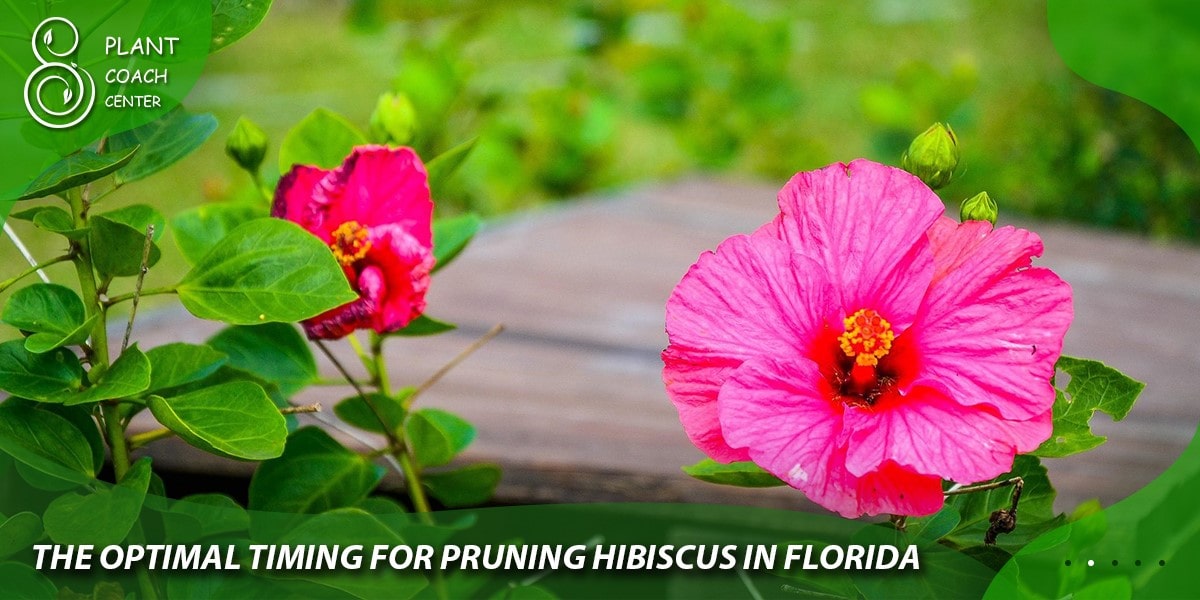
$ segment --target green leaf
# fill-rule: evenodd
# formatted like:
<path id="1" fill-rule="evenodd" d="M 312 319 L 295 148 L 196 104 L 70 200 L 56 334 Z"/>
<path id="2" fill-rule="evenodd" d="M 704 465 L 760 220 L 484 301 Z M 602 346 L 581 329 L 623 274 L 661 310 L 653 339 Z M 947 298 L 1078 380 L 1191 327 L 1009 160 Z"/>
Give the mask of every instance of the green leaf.
<path id="1" fill-rule="evenodd" d="M 943 537 L 955 530 L 961 522 L 961 516 L 953 505 L 946 505 L 937 513 L 921 519 L 909 519 L 906 533 L 911 543 L 923 546 L 935 543 Z"/>
<path id="2" fill-rule="evenodd" d="M 203 390 L 218 385 L 233 382 L 249 382 L 261 387 L 278 409 L 285 408 L 291 406 L 286 399 L 279 391 L 277 384 L 265 380 L 255 375 L 225 364 L 219 367 L 212 373 L 204 378 L 160 391 L 156 394 L 163 397 L 172 397 Z M 296 420 L 296 415 L 284 415 L 289 431 L 295 428 Z M 132 404 L 127 404 L 132 410 L 137 406 Z"/>
<path id="3" fill-rule="evenodd" d="M 309 318 L 356 299 L 340 266 L 324 243 L 294 223 L 269 217 L 241 225 L 222 240 L 188 273 L 177 287 L 181 303 L 195 316 L 239 325 L 269 322 L 294 322 Z"/>
<path id="4" fill-rule="evenodd" d="M 452 148 L 429 161 L 426 166 L 430 189 L 439 193 L 452 176 L 461 166 L 474 148 L 478 138 L 473 138 Z"/>
<path id="5" fill-rule="evenodd" d="M 250 515 L 230 497 L 218 494 L 200 494 L 186 497 L 171 505 L 169 513 L 192 517 L 199 525 L 198 537 L 245 531 L 250 528 Z"/>
<path id="6" fill-rule="evenodd" d="M 255 29 L 265 17 L 272 4 L 271 0 L 212 0 L 212 37 L 210 47 L 210 53 L 214 53 L 226 47 L 240 39 Z"/>
<path id="7" fill-rule="evenodd" d="M 42 230 L 62 235 L 75 240 L 82 239 L 86 233 L 87 229 L 76 229 L 74 220 L 70 213 L 63 209 L 56 206 L 40 206 L 13 214 L 10 217 L 32 222 L 35 226 Z"/>
<path id="8" fill-rule="evenodd" d="M 148 405 L 157 420 L 191 445 L 210 453 L 230 458 L 248 460 L 264 460 L 281 456 L 288 433 L 284 417 L 262 388 L 254 383 L 234 381 L 169 398 L 151 396 Z"/>
<path id="9" fill-rule="evenodd" d="M 716 484 L 758 488 L 783 486 L 783 482 L 754 463 L 748 461 L 725 464 L 706 458 L 693 465 L 682 468 L 685 473 L 697 479 Z"/>
<path id="10" fill-rule="evenodd" d="M 342 508 L 306 519 L 285 535 L 278 543 L 287 546 L 331 545 L 345 547 L 356 545 L 368 548 L 380 546 L 395 547 L 405 542 L 374 515 L 355 508 Z M 365 600 L 402 600 L 414 597 L 428 586 L 425 576 L 417 572 L 381 569 L 361 572 L 341 570 L 322 572 L 297 571 L 289 573 L 277 572 L 274 576 L 308 580 L 344 592 L 354 598 Z"/>
<path id="11" fill-rule="evenodd" d="M 27 550 L 42 537 L 43 533 L 42 521 L 37 514 L 30 512 L 19 512 L 0 523 L 0 561 L 16 554 Z"/>
<path id="12" fill-rule="evenodd" d="M 403 328 L 390 335 L 413 337 L 435 335 L 455 330 L 457 326 L 453 324 L 435 319 L 424 315 L 420 315 Z"/>
<path id="13" fill-rule="evenodd" d="M 97 313 L 70 332 L 64 334 L 50 333 L 36 333 L 25 339 L 25 349 L 35 354 L 42 354 L 64 346 L 80 344 L 87 340 L 102 315 Z"/>
<path id="14" fill-rule="evenodd" d="M 375 433 L 385 433 L 384 429 L 375 413 L 360 396 L 354 395 L 339 402 L 334 408 L 335 414 L 343 421 L 358 428 Z M 393 432 L 399 431 L 403 424 L 406 413 L 402 403 L 404 399 L 412 394 L 415 388 L 409 387 L 399 391 L 397 399 L 380 393 L 370 393 L 366 396 L 373 404 L 387 424 L 388 429 Z"/>
<path id="15" fill-rule="evenodd" d="M 285 397 L 289 397 L 318 379 L 317 367 L 311 350 L 305 340 L 294 325 L 286 323 L 271 323 L 262 325 L 234 326 L 224 329 L 206 342 L 213 348 L 228 355 L 230 366 L 250 373 L 264 380 L 277 384 Z"/>
<path id="16" fill-rule="evenodd" d="M 375 465 L 367 458 L 347 449 L 318 427 L 306 427 L 298 430 L 289 437 L 284 453 L 280 458 L 263 462 L 253 476 L 249 491 L 249 508 L 253 510 L 311 514 L 356 505 L 372 491 L 382 478 L 383 469 Z"/>
<path id="17" fill-rule="evenodd" d="M 20 289 L 11 296 L 0 315 L 0 320 L 21 330 L 33 332 L 67 333 L 83 322 L 85 317 L 85 308 L 82 301 L 74 291 L 64 286 L 46 283 L 37 283 Z"/>
<path id="18" fill-rule="evenodd" d="M 31 567 L 17 562 L 0 563 L 0 582 L 3 582 L 6 597 L 10 600 L 51 600 L 58 597 L 58 591 L 55 586 L 45 575 Z"/>
<path id="19" fill-rule="evenodd" d="M 255 219 L 270 216 L 267 207 L 261 203 L 241 202 L 226 202 L 222 203 L 201 205 L 181 213 L 172 219 L 172 228 L 175 241 L 188 263 L 195 266 L 222 239 L 239 226 Z"/>
<path id="20" fill-rule="evenodd" d="M 1018 549 L 1041 534 L 1065 522 L 1063 516 L 1055 513 L 1053 505 L 1056 493 L 1039 459 L 1028 454 L 1015 457 L 1012 471 L 992 481 L 1003 481 L 1018 475 L 1024 479 L 1024 487 L 1018 508 L 1018 523 L 1015 532 L 999 535 L 997 545 L 1007 549 Z M 995 510 L 1011 507 L 1012 487 L 1003 487 L 992 490 L 949 496 L 945 505 L 956 509 L 961 517 L 960 524 L 943 539 L 959 549 L 983 544 L 983 537 L 989 526 L 989 517 Z"/>
<path id="21" fill-rule="evenodd" d="M 99 250 L 92 253 L 93 264 L 102 277 L 135 276 L 140 272 L 145 247 L 146 233 L 144 229 L 140 231 L 128 225 L 101 215 L 90 217 L 88 237 L 90 246 Z M 152 242 L 146 266 L 151 267 L 160 259 L 160 249 Z"/>
<path id="22" fill-rule="evenodd" d="M 483 225 L 483 221 L 473 213 L 459 216 L 435 220 L 432 225 L 433 245 L 433 252 L 435 259 L 434 273 L 448 265 L 466 248 Z"/>
<path id="23" fill-rule="evenodd" d="M 533 585 L 511 583 L 507 586 L 491 596 L 491 600 L 558 600 L 558 597 L 541 587 Z"/>
<path id="24" fill-rule="evenodd" d="M 326 109 L 318 108 L 308 115 L 285 136 L 281 145 L 279 157 L 280 173 L 286 173 L 295 165 L 305 165 L 329 169 L 339 166 L 355 147 L 367 143 L 365 135 L 351 124 L 343 117 Z"/>
<path id="25" fill-rule="evenodd" d="M 994 571 L 961 552 L 949 549 L 939 544 L 934 544 L 920 548 L 920 569 L 892 570 L 875 570 L 867 569 L 847 571 L 859 593 L 859 597 L 869 600 L 889 600 L 895 598 L 918 598 L 927 599 L 950 598 L 981 598 L 996 575 Z M 851 539 L 853 544 L 865 546 L 872 545 L 893 545 L 903 554 L 911 544 L 903 533 L 885 525 L 870 525 L 855 533 Z"/>
<path id="26" fill-rule="evenodd" d="M 88 151 L 82 151 L 62 159 L 49 167 L 32 181 L 18 201 L 48 196 L 98 180 L 122 168 L 130 162 L 139 149 L 137 146 L 117 152 L 112 152 L 101 155 Z"/>
<path id="27" fill-rule="evenodd" d="M 55 543 L 72 545 L 93 544 L 99 547 L 118 544 L 127 536 L 141 512 L 151 477 L 150 458 L 144 457 L 132 465 L 119 484 L 111 487 L 102 487 L 86 494 L 71 493 L 58 497 L 48 505 L 43 518 L 46 532 Z"/>
<path id="28" fill-rule="evenodd" d="M 82 301 L 73 290 L 57 284 L 38 283 L 17 290 L 6 304 L 0 319 L 21 330 L 33 333 L 25 342 L 25 348 L 36 354 L 41 354 L 62 346 L 79 344 L 86 341 L 98 316 L 85 320 L 85 309 Z"/>
<path id="29" fill-rule="evenodd" d="M 42 410 L 29 403 L 10 403 L 0 406 L 0 449 L 13 456 L 16 460 L 44 473 L 75 483 L 86 484 L 92 481 L 99 465 L 93 462 L 92 450 L 85 435 L 64 417 Z"/>
<path id="30" fill-rule="evenodd" d="M 172 165 L 198 149 L 217 129 L 217 119 L 211 114 L 191 115 L 181 107 L 177 107 L 158 119 L 134 129 L 111 136 L 108 142 L 110 151 L 119 151 L 140 146 L 141 150 L 127 165 L 116 172 L 115 177 L 119 184 L 133 182 L 158 172 Z"/>
<path id="31" fill-rule="evenodd" d="M 79 389 L 82 383 L 83 371 L 78 359 L 73 353 L 65 349 L 38 354 L 32 353 L 26 349 L 22 340 L 11 340 L 0 344 L 0 390 L 8 391 L 11 395 L 34 400 L 52 402 L 61 402 L 66 395 Z"/>
<path id="32" fill-rule="evenodd" d="M 25 403 L 38 410 L 52 413 L 65 419 L 73 425 L 86 439 L 92 451 L 92 464 L 98 467 L 103 465 L 106 457 L 107 447 L 89 407 L 69 407 L 58 404 L 41 403 L 20 399 L 10 399 L 7 404 Z"/>
<path id="33" fill-rule="evenodd" d="M 154 233 L 151 241 L 158 241 L 162 236 L 165 230 L 165 219 L 159 211 L 151 206 L 143 204 L 133 204 L 97 215 L 113 221 L 127 225 L 140 233 L 144 242 L 145 233 L 149 225 L 154 225 Z"/>
<path id="34" fill-rule="evenodd" d="M 148 389 L 151 381 L 151 365 L 145 354 L 134 344 L 125 350 L 103 374 L 100 381 L 85 390 L 66 399 L 64 404 L 69 406 L 93 403 L 108 400 L 127 398 L 140 394 Z"/>
<path id="35" fill-rule="evenodd" d="M 227 355 L 214 349 L 209 346 L 183 343 L 172 343 L 150 349 L 145 353 L 151 367 L 151 380 L 147 392 L 157 392 L 201 380 L 211 375 L 229 360 Z"/>
<path id="36" fill-rule="evenodd" d="M 1052 409 L 1053 429 L 1052 436 L 1031 454 L 1043 457 L 1063 457 L 1091 449 L 1105 442 L 1106 437 L 1094 435 L 1091 430 L 1090 421 L 1097 410 L 1110 414 L 1114 421 L 1119 421 L 1126 417 L 1145 385 L 1098 361 L 1062 356 L 1055 367 L 1071 376 L 1065 390 L 1056 390 L 1056 398 Z"/>
<path id="37" fill-rule="evenodd" d="M 495 464 L 479 463 L 451 471 L 423 474 L 423 484 L 432 495 L 448 508 L 456 508 L 481 504 L 489 500 L 492 496 L 501 478 L 501 468 Z"/>
<path id="38" fill-rule="evenodd" d="M 406 438 L 412 449 L 418 462 L 425 467 L 441 466 L 448 463 L 474 440 L 476 431 L 470 423 L 451 413 L 437 409 L 427 408 L 414 411 L 405 423 Z"/>

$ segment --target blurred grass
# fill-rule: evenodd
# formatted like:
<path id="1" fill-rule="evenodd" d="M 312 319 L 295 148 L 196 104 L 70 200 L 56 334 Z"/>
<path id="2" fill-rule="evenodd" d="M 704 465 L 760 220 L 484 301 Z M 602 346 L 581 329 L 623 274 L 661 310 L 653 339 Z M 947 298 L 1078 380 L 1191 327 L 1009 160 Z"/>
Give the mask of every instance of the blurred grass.
<path id="1" fill-rule="evenodd" d="M 132 185 L 105 201 L 109 209 L 136 202 L 153 204 L 169 216 L 196 203 L 249 194 L 249 180 L 222 155 L 223 141 L 238 116 L 246 115 L 269 132 L 276 148 L 289 127 L 317 106 L 329 107 L 365 127 L 378 94 L 388 89 L 407 93 L 419 110 L 420 128 L 414 143 L 426 158 L 472 136 L 480 136 L 478 147 L 451 188 L 437 191 L 443 209 L 503 213 L 582 194 L 702 171 L 783 181 L 794 172 L 860 156 L 895 164 L 910 138 L 934 120 L 949 121 L 961 136 L 964 160 L 962 175 L 942 191 L 955 215 L 957 201 L 986 188 L 1007 214 L 1019 213 L 1137 231 L 1161 238 L 1196 239 L 1200 232 L 1200 157 L 1187 137 L 1168 119 L 1136 101 L 1096 88 L 1069 73 L 1050 45 L 1042 2 L 857 0 L 833 2 L 697 0 L 578 0 L 566 3 L 417 0 L 400 2 L 288 0 L 277 4 L 258 31 L 211 58 L 203 77 L 185 103 L 190 110 L 216 113 L 222 127 L 200 151 L 156 177 Z M 163 240 L 164 258 L 146 285 L 172 284 L 186 267 L 170 240 Z M 39 257 L 49 257 L 60 245 L 14 223 Z M 4 243 L 0 255 L 14 273 L 23 261 Z M 69 279 L 70 268 L 55 267 L 53 274 Z"/>

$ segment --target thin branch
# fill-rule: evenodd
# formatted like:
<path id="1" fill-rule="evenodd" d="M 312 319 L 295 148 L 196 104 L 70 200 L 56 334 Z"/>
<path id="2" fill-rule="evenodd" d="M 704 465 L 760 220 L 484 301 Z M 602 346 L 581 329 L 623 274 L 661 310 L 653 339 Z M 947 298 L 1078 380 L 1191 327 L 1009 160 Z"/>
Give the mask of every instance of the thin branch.
<path id="1" fill-rule="evenodd" d="M 486 333 L 475 341 L 442 367 L 416 388 L 406 401 L 410 405 L 415 398 L 438 382 L 451 370 L 498 335 L 504 331 L 504 324 L 497 324 Z"/>
<path id="2" fill-rule="evenodd" d="M 0 293 L 29 275 L 39 272 L 43 269 L 57 263 L 66 262 L 72 260 L 73 256 L 70 254 L 66 254 L 36 265 L 31 266 L 17 275 L 0 283 Z"/>
<path id="3" fill-rule="evenodd" d="M 14 245 L 33 269 L 37 273 L 44 283 L 50 283 L 49 279 L 39 265 L 39 264 L 28 249 L 17 235 L 8 222 L 5 222 L 3 226 L 4 233 L 7 235 Z"/>
<path id="4" fill-rule="evenodd" d="M 140 290 L 135 293 L 131 293 L 114 296 L 104 301 L 103 304 L 106 307 L 110 307 L 125 301 L 132 300 L 136 297 L 144 297 L 156 295 L 172 294 L 178 292 L 174 286 L 156 288 L 145 290 Z"/>
<path id="5" fill-rule="evenodd" d="M 1011 487 L 1023 482 L 1022 477 L 1015 477 L 1005 480 L 975 485 L 959 487 L 944 492 L 944 496 L 949 496 L 993 490 L 1005 487 Z"/>
<path id="6" fill-rule="evenodd" d="M 970 493 L 995 490 L 1005 487 L 1013 488 L 1009 507 L 993 511 L 989 517 L 989 527 L 985 533 L 984 538 L 985 545 L 995 545 L 998 535 L 1010 533 L 1015 530 L 1017 523 L 1017 511 L 1024 484 L 1023 478 L 1018 476 L 995 482 L 969 486 L 956 487 L 943 493 L 946 497 Z"/>
<path id="7" fill-rule="evenodd" d="M 314 343 L 331 362 L 339 372 L 355 390 L 358 395 L 374 414 L 383 427 L 389 448 L 394 448 L 398 446 L 398 441 L 387 425 L 382 415 L 371 401 L 359 383 L 351 375 L 341 362 L 321 340 L 314 340 Z M 314 413 L 314 417 L 323 423 L 351 437 L 365 446 L 372 449 L 373 443 L 353 429 L 345 426 L 336 420 L 328 417 L 325 413 Z M 385 456 L 390 465 L 401 475 L 405 475 L 404 469 L 396 458 L 390 453 Z"/>
<path id="8" fill-rule="evenodd" d="M 128 439 L 128 443 L 131 450 L 140 448 L 153 442 L 170 437 L 175 435 L 173 431 L 164 427 L 164 428 L 157 429 L 132 435 Z"/>
<path id="9" fill-rule="evenodd" d="M 137 279 L 129 317 L 121 348 L 123 353 L 128 345 L 132 331 L 145 276 L 148 271 L 148 264 L 150 253 L 153 244 L 154 224 L 147 225 L 142 257 Z"/>
<path id="10" fill-rule="evenodd" d="M 310 384 L 312 385 L 326 387 L 338 387 L 348 385 L 347 379 L 339 378 L 320 378 Z M 361 380 L 355 380 L 360 385 L 369 385 L 369 383 Z"/>
<path id="11" fill-rule="evenodd" d="M 322 404 L 318 403 L 307 405 L 297 405 L 281 408 L 280 413 L 285 415 L 294 414 L 307 414 L 318 413 L 323 410 Z"/>

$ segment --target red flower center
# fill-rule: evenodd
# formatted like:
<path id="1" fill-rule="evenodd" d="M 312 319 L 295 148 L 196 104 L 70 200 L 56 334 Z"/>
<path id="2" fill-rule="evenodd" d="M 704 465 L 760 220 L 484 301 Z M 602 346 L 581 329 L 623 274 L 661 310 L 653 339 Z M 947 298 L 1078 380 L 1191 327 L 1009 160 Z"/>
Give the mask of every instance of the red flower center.
<path id="1" fill-rule="evenodd" d="M 844 332 L 836 338 L 841 353 L 834 352 L 834 363 L 828 371 L 835 399 L 849 405 L 864 406 L 874 405 L 881 396 L 893 388 L 897 379 L 888 364 L 881 364 L 881 360 L 888 356 L 892 349 L 895 337 L 891 324 L 873 309 L 861 309 L 844 319 Z"/>
<path id="2" fill-rule="evenodd" d="M 355 221 L 351 220 L 342 224 L 333 231 L 330 247 L 335 257 L 342 266 L 347 267 L 364 258 L 371 247 L 368 228 Z"/>

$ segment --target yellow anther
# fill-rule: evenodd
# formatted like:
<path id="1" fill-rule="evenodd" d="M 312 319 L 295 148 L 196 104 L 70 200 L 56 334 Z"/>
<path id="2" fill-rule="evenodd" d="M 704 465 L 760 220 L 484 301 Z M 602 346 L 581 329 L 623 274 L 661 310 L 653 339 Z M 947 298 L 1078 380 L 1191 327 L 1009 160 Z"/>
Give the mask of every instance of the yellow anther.
<path id="1" fill-rule="evenodd" d="M 330 247 L 335 257 L 341 265 L 348 266 L 365 257 L 371 246 L 368 228 L 355 221 L 347 221 L 333 231 Z"/>
<path id="2" fill-rule="evenodd" d="M 863 366 L 874 366 L 890 352 L 895 335 L 889 322 L 872 309 L 861 309 L 844 320 L 845 332 L 839 336 L 840 347 L 847 356 L 854 358 L 857 364 Z"/>

